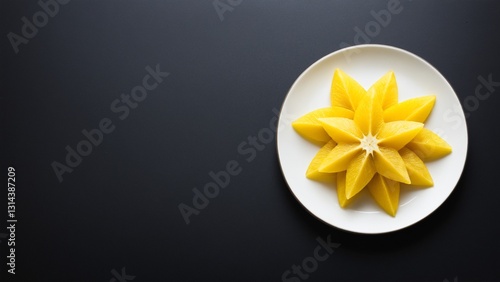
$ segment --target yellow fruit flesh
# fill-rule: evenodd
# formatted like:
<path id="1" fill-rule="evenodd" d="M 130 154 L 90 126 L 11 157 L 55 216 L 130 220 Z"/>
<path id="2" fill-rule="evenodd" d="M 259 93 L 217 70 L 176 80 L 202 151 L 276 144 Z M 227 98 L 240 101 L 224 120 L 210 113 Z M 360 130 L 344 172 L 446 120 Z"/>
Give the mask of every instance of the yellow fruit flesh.
<path id="1" fill-rule="evenodd" d="M 354 116 L 354 111 L 342 107 L 332 106 L 331 109 L 333 110 L 333 114 L 332 117 L 342 117 L 352 119 Z"/>
<path id="2" fill-rule="evenodd" d="M 359 103 L 366 93 L 366 90 L 355 80 L 340 69 L 336 69 L 333 78 L 330 92 L 331 102 L 332 106 L 342 107 L 353 111 L 356 110 Z"/>
<path id="3" fill-rule="evenodd" d="M 351 198 L 361 191 L 371 179 L 376 172 L 374 164 L 372 159 L 370 155 L 365 153 L 366 152 L 362 152 L 352 160 L 348 166 L 346 174 L 346 198 L 349 199 Z"/>
<path id="4" fill-rule="evenodd" d="M 321 173 L 318 169 L 325 159 L 336 145 L 336 143 L 332 140 L 331 140 L 321 148 L 315 156 L 311 162 L 306 172 L 306 177 L 312 180 L 328 182 L 332 181 L 334 176 L 330 173 Z"/>
<path id="5" fill-rule="evenodd" d="M 392 148 L 383 147 L 379 147 L 379 150 L 375 151 L 373 159 L 374 161 L 375 167 L 378 173 L 387 178 L 400 182 L 408 184 L 410 183 L 410 179 L 404 162 L 398 152 L 398 151 Z"/>
<path id="6" fill-rule="evenodd" d="M 416 137 L 405 146 L 419 156 L 418 157 L 424 161 L 429 161 L 437 159 L 449 154 L 453 151 L 450 145 L 436 134 L 433 132 L 425 128 L 424 128 L 415 136 Z"/>
<path id="7" fill-rule="evenodd" d="M 339 205 L 343 208 L 347 207 L 356 197 L 351 198 L 347 199 L 345 191 L 346 187 L 346 172 L 340 172 L 336 174 L 337 176 L 337 185 L 336 190 L 337 188 L 337 194 Z"/>
<path id="8" fill-rule="evenodd" d="M 383 124 L 383 112 L 380 104 L 375 95 L 367 95 L 360 103 L 358 108 L 354 114 L 354 121 L 355 123 L 364 135 L 375 135 L 379 131 Z"/>
<path id="9" fill-rule="evenodd" d="M 345 171 L 353 158 L 362 150 L 359 144 L 353 143 L 343 143 L 330 150 L 332 151 L 328 154 L 319 167 L 319 172 L 331 173 Z"/>
<path id="10" fill-rule="evenodd" d="M 399 152 L 402 158 L 407 169 L 410 180 L 412 185 L 425 186 L 433 186 L 433 180 L 427 168 L 424 163 L 414 152 L 407 148 L 402 148 Z"/>
<path id="11" fill-rule="evenodd" d="M 323 118 L 318 120 L 320 120 L 325 130 L 332 139 L 338 143 L 348 143 L 359 142 L 359 140 L 363 134 L 358 128 L 355 123 L 352 119 L 344 118 Z"/>
<path id="12" fill-rule="evenodd" d="M 436 96 L 427 96 L 410 99 L 398 104 L 398 91 L 394 73 L 388 72 L 366 91 L 353 79 L 340 70 L 336 70 L 331 88 L 331 98 L 332 108 L 320 109 L 302 117 L 294 122 L 293 126 L 301 135 L 309 139 L 328 143 L 323 146 L 311 162 L 306 174 L 308 178 L 321 181 L 332 181 L 336 175 L 338 201 L 342 208 L 347 206 L 357 194 L 365 188 L 369 189 L 372 196 L 381 207 L 393 217 L 397 212 L 399 199 L 400 183 L 422 186 L 433 186 L 433 180 L 423 161 L 436 159 L 451 153 L 451 147 L 442 139 L 430 130 L 424 128 L 423 122 L 427 119 L 435 104 Z"/>
<path id="13" fill-rule="evenodd" d="M 405 101 L 394 105 L 388 108 L 384 112 L 384 121 L 387 122 L 402 120 L 419 122 L 423 123 L 427 118 L 431 112 L 434 106 L 436 98 L 434 95 L 430 95 L 411 99 Z"/>
<path id="14" fill-rule="evenodd" d="M 398 150 L 402 148 L 414 138 L 422 129 L 424 125 L 422 123 L 407 121 L 396 121 L 392 122 L 386 123 L 384 125 L 378 134 L 377 137 L 380 146 L 390 147 Z"/>
<path id="15" fill-rule="evenodd" d="M 384 110 L 398 103 L 398 89 L 395 76 L 393 72 L 389 71 L 381 78 L 370 87 L 367 92 L 367 95 L 372 95 L 376 96 L 379 102 Z"/>
<path id="16" fill-rule="evenodd" d="M 390 180 L 384 177 L 379 174 L 376 174 L 367 186 L 370 193 L 381 208 L 385 211 L 392 216 L 395 216 L 398 209 L 399 202 L 400 186 L 399 182 Z"/>
<path id="17" fill-rule="evenodd" d="M 293 128 L 304 138 L 315 143 L 325 143 L 332 139 L 325 131 L 319 119 L 327 117 L 337 117 L 352 118 L 354 114 L 353 112 L 347 109 L 338 107 L 330 107 L 326 108 L 322 108 L 311 112 L 299 118 L 292 123 Z"/>

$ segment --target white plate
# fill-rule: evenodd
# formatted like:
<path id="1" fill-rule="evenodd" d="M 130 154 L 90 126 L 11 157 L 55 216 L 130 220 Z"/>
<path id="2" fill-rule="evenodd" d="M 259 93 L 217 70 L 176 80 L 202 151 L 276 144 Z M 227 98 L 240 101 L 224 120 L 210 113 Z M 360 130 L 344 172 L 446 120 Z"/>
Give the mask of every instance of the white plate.
<path id="1" fill-rule="evenodd" d="M 455 92 L 443 76 L 431 65 L 419 57 L 402 49 L 383 45 L 360 45 L 339 50 L 324 57 L 315 63 L 302 73 L 291 87 L 282 107 L 277 137 L 278 154 L 284 176 L 292 192 L 298 200 L 308 211 L 321 220 L 338 228 L 353 232 L 372 234 L 390 232 L 410 226 L 429 215 L 443 203 L 451 193 L 459 180 L 466 160 L 468 137 L 464 113 Z M 400 205 L 396 216 L 392 217 L 386 214 L 365 191 L 353 205 L 345 209 L 339 207 L 334 183 L 324 184 L 306 179 L 305 173 L 310 161 L 320 148 L 305 140 L 294 131 L 290 123 L 297 118 L 315 109 L 330 106 L 329 92 L 333 73 L 336 68 L 340 68 L 355 79 L 366 89 L 389 70 L 394 70 L 399 90 L 399 102 L 410 98 L 433 94 L 437 96 L 435 107 L 424 125 L 440 135 L 453 147 L 453 153 L 443 158 L 426 164 L 434 180 L 434 187 L 422 189 L 401 188 Z"/>

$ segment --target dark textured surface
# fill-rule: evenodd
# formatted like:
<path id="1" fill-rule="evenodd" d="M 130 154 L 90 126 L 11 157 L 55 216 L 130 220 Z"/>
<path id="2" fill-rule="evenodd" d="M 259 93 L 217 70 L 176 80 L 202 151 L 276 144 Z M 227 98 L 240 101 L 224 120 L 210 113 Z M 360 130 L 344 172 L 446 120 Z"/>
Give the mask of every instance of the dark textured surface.
<path id="1" fill-rule="evenodd" d="M 498 156 L 500 86 L 474 109 L 468 106 L 469 151 L 467 163 L 461 180 L 450 198 L 433 214 L 415 226 L 390 234 L 370 236 L 347 233 L 323 224 L 312 216 L 294 199 L 281 175 L 274 142 L 257 152 L 254 160 L 248 163 L 236 148 L 266 127 L 297 76 L 316 60 L 340 48 L 342 42 L 354 45 L 355 27 L 364 28 L 373 18 L 370 12 L 387 9 L 388 1 L 219 1 L 235 5 L 219 17 L 212 1 L 71 1 L 60 8 L 27 44 L 20 44 L 17 55 L 8 39 L 9 32 L 22 35 L 22 17 L 32 18 L 41 8 L 36 2 L 1 0 L 0 5 L 0 60 L 1 166 L 6 181 L 7 167 L 15 166 L 17 183 L 16 275 L 7 274 L 7 240 L 0 238 L 1 281 L 118 281 L 124 267 L 125 281 L 155 281 L 280 281 L 284 272 L 313 254 L 319 237 L 342 244 L 308 276 L 308 281 L 487 281 L 500 281 L 498 206 L 500 195 L 495 160 Z M 474 94 L 479 75 L 500 81 L 499 1 L 401 1 L 402 10 L 368 42 L 397 46 L 417 54 L 432 64 L 450 81 L 461 101 Z M 229 185 L 186 225 L 178 209 L 180 202 L 191 204 L 194 186 L 200 189 L 210 181 L 209 172 L 223 170 L 230 159 L 240 163 L 241 173 L 231 178 Z M 65 173 L 60 184 L 51 166 L 54 161 L 65 163 L 66 145 L 74 148 L 84 137 L 80 131 L 97 128 L 102 118 L 109 118 L 115 127 L 71 173 Z M 110 107 L 113 101 L 142 83 L 146 66 L 156 67 L 169 74 L 123 121 Z M 7 184 L 0 193 L 1 233 L 5 233 Z"/>

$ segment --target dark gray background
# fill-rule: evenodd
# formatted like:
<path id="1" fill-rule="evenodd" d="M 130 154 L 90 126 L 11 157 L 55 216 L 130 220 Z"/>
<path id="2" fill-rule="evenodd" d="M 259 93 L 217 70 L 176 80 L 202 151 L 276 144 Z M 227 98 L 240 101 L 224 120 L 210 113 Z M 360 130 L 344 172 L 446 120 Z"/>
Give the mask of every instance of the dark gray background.
<path id="1" fill-rule="evenodd" d="M 280 108 L 289 88 L 302 71 L 321 57 L 339 49 L 342 41 L 354 45 L 355 27 L 364 28 L 373 18 L 370 12 L 386 9 L 388 1 L 262 1 L 245 0 L 219 18 L 212 1 L 73 1 L 61 6 L 59 12 L 26 44 L 21 44 L 16 55 L 7 37 L 9 31 L 21 35 L 22 17 L 30 18 L 42 8 L 34 1 L 1 0 L 0 5 L 0 57 L 1 169 L 6 183 L 8 165 L 15 167 L 17 184 L 16 276 L 6 274 L 6 239 L 0 243 L 1 276 L 13 281 L 111 281 L 122 268 L 137 281 L 279 281 L 284 272 L 313 254 L 319 237 L 341 243 L 340 247 L 310 275 L 308 281 L 494 281 L 500 281 L 498 206 L 500 194 L 496 161 L 498 157 L 500 88 L 476 107 L 468 106 L 469 149 L 467 163 L 460 182 L 448 200 L 433 214 L 414 226 L 394 233 L 374 236 L 352 234 L 327 226 L 310 215 L 292 196 L 281 174 L 274 142 L 268 145 L 248 164 L 236 147 L 266 126 L 273 115 L 272 108 Z M 401 1 L 403 10 L 369 42 L 396 46 L 417 54 L 435 66 L 450 82 L 462 102 L 472 96 L 481 76 L 500 81 L 500 36 L 500 1 Z M 202 188 L 209 180 L 208 172 L 222 170 L 230 159 L 238 161 L 243 169 L 215 199 L 186 225 L 177 207 L 181 202 L 190 203 L 194 187 Z M 73 172 L 64 174 L 64 181 L 60 184 L 51 167 L 53 161 L 64 162 L 66 145 L 73 147 L 84 138 L 81 131 L 96 128 L 100 120 L 109 117 L 116 127 Z M 110 109 L 111 102 L 140 83 L 146 72 L 144 67 L 157 65 L 170 74 L 123 122 Z M 5 233 L 7 184 L 0 193 L 1 233 Z"/>

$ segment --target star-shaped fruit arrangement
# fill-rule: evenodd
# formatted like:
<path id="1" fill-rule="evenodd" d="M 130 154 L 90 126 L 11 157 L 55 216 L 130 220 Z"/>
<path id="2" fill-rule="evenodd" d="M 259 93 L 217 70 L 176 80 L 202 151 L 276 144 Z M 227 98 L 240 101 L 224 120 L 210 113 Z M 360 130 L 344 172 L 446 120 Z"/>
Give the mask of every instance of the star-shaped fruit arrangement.
<path id="1" fill-rule="evenodd" d="M 451 153 L 451 146 L 435 133 L 424 127 L 424 123 L 434 107 L 436 97 L 432 95 L 414 98 L 398 103 L 398 89 L 394 73 L 391 71 L 387 73 L 366 90 L 351 77 L 339 69 L 336 69 L 333 77 L 330 94 L 331 106 L 313 111 L 295 120 L 292 125 L 299 134 L 308 140 L 322 146 L 311 162 L 306 172 L 306 178 L 319 181 L 336 181 L 338 199 L 341 207 L 347 207 L 365 187 L 382 209 L 392 216 L 395 216 L 398 208 L 401 183 L 421 187 L 430 187 L 434 185 L 432 178 L 424 162 L 434 160 Z"/>

